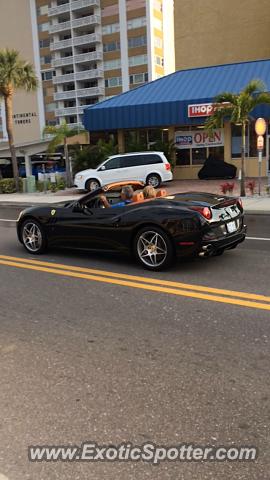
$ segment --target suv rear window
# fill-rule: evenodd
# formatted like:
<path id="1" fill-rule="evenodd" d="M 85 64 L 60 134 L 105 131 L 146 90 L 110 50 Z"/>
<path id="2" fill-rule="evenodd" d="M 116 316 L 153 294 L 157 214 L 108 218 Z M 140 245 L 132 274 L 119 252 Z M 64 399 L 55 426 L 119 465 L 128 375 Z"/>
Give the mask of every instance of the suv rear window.
<path id="1" fill-rule="evenodd" d="M 135 155 L 125 156 L 121 157 L 121 166 L 122 168 L 126 167 L 130 167 L 155 164 L 162 163 L 164 163 L 162 159 L 159 155 L 155 154 L 149 154 L 145 155 L 141 154 L 143 155 Z"/>

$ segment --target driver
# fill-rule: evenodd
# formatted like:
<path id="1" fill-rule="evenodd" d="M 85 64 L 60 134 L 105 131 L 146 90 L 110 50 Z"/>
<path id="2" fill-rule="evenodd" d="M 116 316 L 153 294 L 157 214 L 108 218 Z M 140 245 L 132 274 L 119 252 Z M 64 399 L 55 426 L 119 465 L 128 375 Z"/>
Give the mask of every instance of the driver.
<path id="1" fill-rule="evenodd" d="M 111 205 L 108 201 L 105 195 L 101 195 L 100 198 L 100 199 L 106 209 L 107 208 L 122 207 L 132 202 L 134 192 L 132 187 L 130 186 L 126 186 L 122 188 L 121 193 L 121 201 L 115 204 Z"/>

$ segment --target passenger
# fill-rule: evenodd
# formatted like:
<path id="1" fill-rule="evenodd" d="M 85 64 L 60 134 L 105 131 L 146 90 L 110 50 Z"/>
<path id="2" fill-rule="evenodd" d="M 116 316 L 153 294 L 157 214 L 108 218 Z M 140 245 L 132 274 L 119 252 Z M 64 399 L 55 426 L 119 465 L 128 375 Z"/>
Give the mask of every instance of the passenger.
<path id="1" fill-rule="evenodd" d="M 156 198 L 156 191 L 153 187 L 149 185 L 149 186 L 144 187 L 143 191 L 144 199 Z"/>
<path id="2" fill-rule="evenodd" d="M 104 206 L 105 207 L 107 208 L 122 207 L 132 202 L 133 194 L 133 188 L 130 186 L 126 186 L 122 188 L 121 193 L 121 201 L 115 204 L 111 205 L 108 201 L 106 197 L 107 196 L 102 195 L 101 194 L 100 199 Z"/>

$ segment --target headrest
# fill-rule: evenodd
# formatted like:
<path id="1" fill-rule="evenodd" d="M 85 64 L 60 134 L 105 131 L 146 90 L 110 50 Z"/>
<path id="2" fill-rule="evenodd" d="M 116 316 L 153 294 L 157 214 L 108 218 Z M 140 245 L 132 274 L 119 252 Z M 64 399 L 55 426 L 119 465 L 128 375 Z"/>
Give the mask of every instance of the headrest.
<path id="1" fill-rule="evenodd" d="M 163 197 L 167 196 L 167 192 L 166 189 L 160 189 L 158 192 L 157 190 L 156 197 Z"/>
<path id="2" fill-rule="evenodd" d="M 138 193 L 134 193 L 133 196 L 133 203 L 136 202 L 140 202 L 144 200 L 144 197 L 143 192 L 136 192 Z"/>

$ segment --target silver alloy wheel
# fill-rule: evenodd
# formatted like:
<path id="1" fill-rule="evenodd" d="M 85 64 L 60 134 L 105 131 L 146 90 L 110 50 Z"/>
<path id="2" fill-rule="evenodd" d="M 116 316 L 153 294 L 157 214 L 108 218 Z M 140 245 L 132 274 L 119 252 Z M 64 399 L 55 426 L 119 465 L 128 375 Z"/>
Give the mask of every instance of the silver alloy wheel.
<path id="1" fill-rule="evenodd" d="M 89 187 L 90 191 L 93 191 L 99 188 L 100 184 L 99 186 L 99 182 L 98 182 L 94 180 L 89 183 Z"/>
<path id="2" fill-rule="evenodd" d="M 158 233 L 154 231 L 145 231 L 139 236 L 137 243 L 137 252 L 140 259 L 145 265 L 152 267 L 157 267 L 163 264 L 167 257 L 167 246 L 165 241 L 163 237 Z"/>
<path id="3" fill-rule="evenodd" d="M 34 253 L 35 252 L 39 251 L 42 246 L 42 234 L 40 229 L 36 223 L 29 221 L 24 225 L 22 235 L 23 242 L 25 246 L 29 251 Z"/>
<path id="4" fill-rule="evenodd" d="M 148 185 L 150 185 L 155 188 L 159 186 L 159 182 L 160 183 L 158 178 L 157 175 L 153 175 L 148 178 Z"/>

